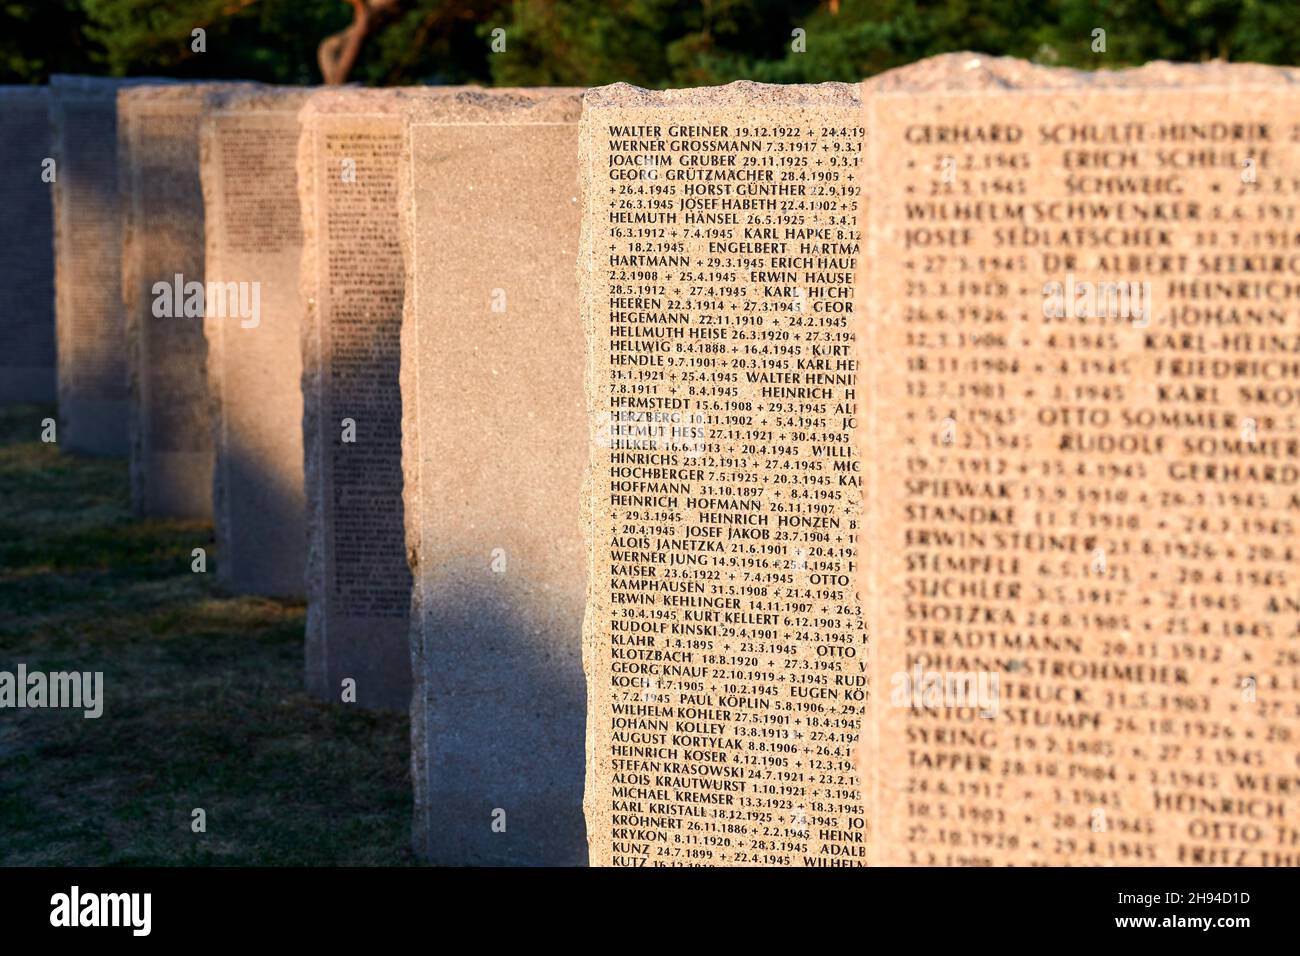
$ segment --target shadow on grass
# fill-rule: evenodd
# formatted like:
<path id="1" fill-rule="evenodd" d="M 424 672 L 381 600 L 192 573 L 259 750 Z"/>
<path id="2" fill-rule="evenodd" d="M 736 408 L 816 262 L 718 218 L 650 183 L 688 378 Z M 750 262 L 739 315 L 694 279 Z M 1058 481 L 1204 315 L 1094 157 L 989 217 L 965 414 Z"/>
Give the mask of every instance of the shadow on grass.
<path id="1" fill-rule="evenodd" d="M 74 459 L 39 441 L 41 419 L 54 416 L 52 407 L 24 405 L 0 407 L 0 669 L 103 671 L 105 707 L 100 719 L 84 719 L 80 711 L 0 709 L 0 865 L 332 865 L 409 864 L 410 789 L 407 717 L 315 703 L 302 692 L 304 606 L 300 603 L 224 595 L 214 586 L 212 528 L 201 522 L 137 522 L 130 517 L 127 469 L 123 461 Z M 193 573 L 191 551 L 206 548 L 209 574 Z M 205 810 L 207 833 L 191 832 L 192 812 Z"/>

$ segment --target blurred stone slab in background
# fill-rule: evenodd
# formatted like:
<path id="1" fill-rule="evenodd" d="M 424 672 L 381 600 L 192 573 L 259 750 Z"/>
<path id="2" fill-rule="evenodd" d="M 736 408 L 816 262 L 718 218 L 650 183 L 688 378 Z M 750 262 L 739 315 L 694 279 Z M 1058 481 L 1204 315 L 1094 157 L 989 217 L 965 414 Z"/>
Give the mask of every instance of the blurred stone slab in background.
<path id="1" fill-rule="evenodd" d="M 583 386 L 584 340 L 578 312 L 575 264 L 579 240 L 577 145 L 580 90 L 464 91 L 416 108 L 410 119 L 400 181 L 406 289 L 401 346 L 405 523 L 413 582 L 411 641 L 413 674 L 412 729 L 416 852 L 434 863 L 469 865 L 573 865 L 587 862 L 582 806 L 585 706 L 580 650 L 586 574 L 579 508 L 587 435 Z"/>
<path id="2" fill-rule="evenodd" d="M 127 456 L 129 421 L 126 323 L 121 293 L 123 226 L 118 180 L 117 91 L 135 85 L 168 81 L 56 75 L 51 78 L 50 120 L 59 175 L 53 189 L 55 251 L 59 442 L 61 449 L 88 455 Z"/>
<path id="3" fill-rule="evenodd" d="M 119 184 L 124 214 L 122 294 L 125 307 L 128 360 L 131 484 L 134 511 L 141 517 L 209 518 L 212 512 L 212 438 L 206 380 L 206 346 L 203 334 L 204 288 L 204 216 L 199 170 L 199 126 L 210 95 L 249 87 L 245 84 L 214 83 L 133 87 L 118 93 Z"/>
<path id="4" fill-rule="evenodd" d="M 0 401 L 51 402 L 56 398 L 53 260 L 50 177 L 55 171 L 44 161 L 53 157 L 49 124 L 49 89 L 42 86 L 0 86 L 0 165 L 5 170 L 0 185 L 0 340 Z"/>
<path id="5" fill-rule="evenodd" d="M 404 115 L 417 98 L 445 96 L 445 91 L 334 89 L 315 92 L 302 109 L 297 163 L 303 232 L 302 288 L 303 440 L 309 538 L 305 669 L 308 692 L 323 700 L 340 702 L 348 680 L 359 705 L 404 710 L 410 703 L 410 655 L 407 637 L 410 585 L 403 535 L 401 488 L 401 403 L 399 387 L 400 322 L 404 282 L 398 231 L 397 180 Z"/>
<path id="6" fill-rule="evenodd" d="M 205 277 L 219 288 L 219 309 L 205 312 L 204 330 L 207 346 L 207 377 L 213 424 L 213 513 L 218 549 L 216 568 L 221 585 L 234 592 L 293 598 L 304 594 L 307 539 L 302 442 L 300 261 L 302 254 L 302 228 L 296 181 L 298 112 L 311 91 L 288 88 L 271 88 L 214 95 L 200 135 L 206 236 Z"/>
<path id="7" fill-rule="evenodd" d="M 870 803 L 872 865 L 1297 866 L 1294 789 L 1277 783 L 1296 767 L 1300 698 L 1295 655 L 1278 647 L 1300 635 L 1300 607 L 1292 580 L 1300 501 L 1295 492 L 1300 431 L 1295 380 L 1300 331 L 1294 245 L 1300 160 L 1291 144 L 1300 97 L 1297 70 L 1253 65 L 1151 63 L 1136 69 L 1090 73 L 955 53 L 892 71 L 863 85 L 871 198 L 859 211 L 870 250 L 857 296 L 862 364 L 873 369 L 859 437 L 869 498 L 856 583 L 870 611 L 874 695 L 857 762 Z M 978 688 L 978 699 L 943 689 L 952 679 Z"/>

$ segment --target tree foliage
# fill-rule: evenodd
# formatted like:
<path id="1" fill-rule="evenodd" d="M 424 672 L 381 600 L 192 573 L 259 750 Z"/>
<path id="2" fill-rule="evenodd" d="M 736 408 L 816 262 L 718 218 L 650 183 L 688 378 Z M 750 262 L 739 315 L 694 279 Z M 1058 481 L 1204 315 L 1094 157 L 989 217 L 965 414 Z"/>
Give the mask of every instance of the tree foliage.
<path id="1" fill-rule="evenodd" d="M 349 79 L 371 85 L 466 82 L 506 85 L 592 85 L 621 81 L 652 87 L 716 84 L 742 78 L 778 82 L 854 81 L 932 54 L 969 50 L 1084 68 L 1112 68 L 1156 59 L 1293 63 L 1300 45 L 1300 18 L 1295 0 L 399 0 L 399 11 L 366 38 Z M 0 82 L 43 82 L 52 71 L 249 79 L 281 83 L 320 83 L 317 52 L 321 42 L 349 25 L 353 8 L 340 0 L 0 0 Z M 493 52 L 493 30 L 505 29 L 506 50 Z M 205 52 L 193 51 L 193 30 L 205 30 Z M 1094 30 L 1105 30 L 1106 52 L 1094 51 Z M 803 30 L 804 51 L 795 50 L 795 30 Z"/>

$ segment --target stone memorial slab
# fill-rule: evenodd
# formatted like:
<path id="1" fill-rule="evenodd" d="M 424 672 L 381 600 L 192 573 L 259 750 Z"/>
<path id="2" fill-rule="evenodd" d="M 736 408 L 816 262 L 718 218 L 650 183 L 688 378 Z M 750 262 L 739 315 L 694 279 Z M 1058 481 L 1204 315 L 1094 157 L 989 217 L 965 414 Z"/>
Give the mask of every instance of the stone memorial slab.
<path id="1" fill-rule="evenodd" d="M 1085 74 L 960 53 L 873 78 L 840 110 L 843 90 L 748 87 L 654 94 L 618 86 L 587 93 L 583 132 L 585 209 L 582 290 L 590 353 L 588 396 L 594 421 L 588 502 L 591 565 L 584 649 L 589 698 L 587 816 L 593 863 L 624 865 L 1295 865 L 1296 656 L 1286 648 L 1300 633 L 1294 576 L 1300 458 L 1294 238 L 1296 70 L 1216 64 Z"/>
<path id="2" fill-rule="evenodd" d="M 49 92 L 46 86 L 0 86 L 0 161 L 7 172 L 0 186 L 0 271 L 0 331 L 5 345 L 0 350 L 0 402 L 49 402 L 55 399 L 55 353 L 53 303 L 53 253 L 49 169 L 45 161 L 53 156 L 48 118 Z"/>
<path id="3" fill-rule="evenodd" d="M 859 444 L 871 491 L 858 576 L 872 629 L 872 706 L 859 757 L 871 822 L 869 861 L 882 865 L 1298 865 L 1297 792 L 1300 606 L 1293 564 L 1300 541 L 1300 330 L 1296 129 L 1296 71 L 1257 67 L 1152 65 L 1094 76 L 966 55 L 921 64 L 875 83 L 863 95 L 873 189 L 862 219 L 869 249 L 858 293 L 860 359 L 873 373 Z"/>
<path id="4" fill-rule="evenodd" d="M 128 407 L 127 342 L 121 289 L 123 228 L 118 183 L 117 98 L 118 90 L 150 81 L 59 75 L 51 77 L 50 117 L 58 175 L 53 187 L 55 252 L 59 446 L 82 455 L 128 456 Z"/>
<path id="5" fill-rule="evenodd" d="M 205 518 L 212 516 L 212 433 L 206 382 L 206 347 L 202 330 L 207 290 L 204 284 L 204 220 L 199 168 L 199 127 L 210 95 L 240 88 L 241 84 L 180 84 L 129 88 L 118 93 L 119 179 L 124 220 L 122 287 L 128 347 L 129 429 L 133 507 L 139 516 Z"/>
<path id="6" fill-rule="evenodd" d="M 622 85 L 587 91 L 583 117 L 584 237 L 580 263 L 582 308 L 590 352 L 587 385 L 592 437 L 586 510 L 590 580 L 583 649 L 588 688 L 586 816 L 592 865 L 810 865 L 865 864 L 868 831 L 864 800 L 852 757 L 867 704 L 867 632 L 855 585 L 863 487 L 855 431 L 860 399 L 854 284 L 862 253 L 857 212 L 865 200 L 863 116 L 857 87 L 842 84 L 784 87 L 737 83 L 721 88 L 653 93 Z"/>
<path id="7" fill-rule="evenodd" d="M 405 536 L 413 580 L 411 640 L 414 684 L 412 724 L 416 851 L 431 862 L 458 865 L 575 865 L 588 860 L 582 808 L 585 708 L 580 644 L 586 581 L 579 503 L 586 456 L 584 368 L 585 342 L 577 307 L 576 262 L 580 228 L 577 150 L 580 90 L 495 91 L 466 91 L 421 107 L 411 116 L 399 187 L 407 288 L 401 338 Z"/>
<path id="8" fill-rule="evenodd" d="M 404 709 L 410 706 L 411 670 L 408 628 L 411 582 L 406 557 L 402 511 L 400 336 L 404 281 L 397 203 L 397 184 L 405 115 L 421 99 L 449 96 L 449 88 L 386 90 L 323 90 L 313 94 L 301 111 L 297 176 L 303 224 L 302 294 L 303 439 L 309 539 L 307 583 L 306 682 L 309 691 L 322 700 L 343 701 L 350 680 L 352 700 L 369 707 Z"/>
<path id="9" fill-rule="evenodd" d="M 307 542 L 302 440 L 300 264 L 302 253 L 302 228 L 296 181 L 298 113 L 310 92 L 285 88 L 215 95 L 200 134 L 206 235 L 205 276 L 219 292 L 204 317 L 208 391 L 212 403 L 213 445 L 213 514 L 218 548 L 217 573 L 222 584 L 233 592 L 288 597 L 304 595 Z"/>

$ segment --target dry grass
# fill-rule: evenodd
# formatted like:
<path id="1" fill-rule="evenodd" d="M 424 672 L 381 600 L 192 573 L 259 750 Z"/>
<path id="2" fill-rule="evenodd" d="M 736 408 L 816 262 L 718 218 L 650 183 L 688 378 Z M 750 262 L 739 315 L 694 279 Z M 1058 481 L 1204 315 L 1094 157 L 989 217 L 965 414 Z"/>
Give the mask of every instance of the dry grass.
<path id="1" fill-rule="evenodd" d="M 0 865 L 358 865 L 411 863 L 407 718 L 315 703 L 301 691 L 304 607 L 299 603 L 222 595 L 211 575 L 191 572 L 191 548 L 208 548 L 210 571 L 216 559 L 209 525 L 190 522 L 138 522 L 130 518 L 125 463 L 74 459 L 39 441 L 39 422 L 53 410 L 38 406 L 0 407 L 0 669 L 103 671 L 105 715 L 94 721 L 64 710 L 0 710 Z M 207 833 L 191 833 L 191 811 L 199 806 L 207 812 Z"/>

